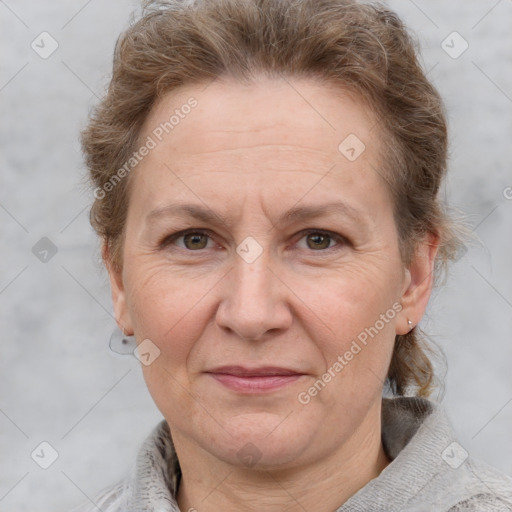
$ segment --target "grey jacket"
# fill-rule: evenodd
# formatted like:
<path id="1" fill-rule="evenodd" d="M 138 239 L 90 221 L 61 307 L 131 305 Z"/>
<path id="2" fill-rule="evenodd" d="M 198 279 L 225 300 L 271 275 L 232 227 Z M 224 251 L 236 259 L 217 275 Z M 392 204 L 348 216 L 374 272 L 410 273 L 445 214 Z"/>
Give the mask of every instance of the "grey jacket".
<path id="1" fill-rule="evenodd" d="M 473 460 L 456 440 L 451 425 L 441 405 L 424 399 L 408 397 L 383 399 L 382 416 L 382 441 L 388 456 L 392 461 L 381 473 L 338 508 L 337 512 L 461 512 L 465 511 L 486 512 L 512 512 L 512 478 L 503 474 L 479 461 Z M 73 512 L 93 512 L 99 509 L 106 512 L 179 512 L 175 497 L 181 475 L 167 422 L 162 420 L 143 444 L 129 476 L 124 480 L 102 492 L 95 502 L 97 507 L 88 502 Z"/>

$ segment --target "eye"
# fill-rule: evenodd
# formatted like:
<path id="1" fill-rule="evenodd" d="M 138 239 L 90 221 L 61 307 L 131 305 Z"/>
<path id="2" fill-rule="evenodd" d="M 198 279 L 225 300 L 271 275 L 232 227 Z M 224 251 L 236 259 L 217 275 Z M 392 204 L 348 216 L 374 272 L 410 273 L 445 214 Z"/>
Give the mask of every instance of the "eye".
<path id="1" fill-rule="evenodd" d="M 197 252 L 206 249 L 212 248 L 211 244 L 214 242 L 209 232 L 195 229 L 178 232 L 167 237 L 159 244 L 162 249 L 172 245 L 191 252 Z M 327 250 L 339 248 L 346 246 L 350 242 L 342 236 L 331 232 L 321 230 L 311 229 L 302 233 L 302 236 L 297 243 L 299 248 L 319 252 L 324 252 Z"/>
<path id="2" fill-rule="evenodd" d="M 308 230 L 299 241 L 298 245 L 300 246 L 301 241 L 305 240 L 305 248 L 303 244 L 301 248 L 310 249 L 314 251 L 322 251 L 327 249 L 331 249 L 336 245 L 346 245 L 347 241 L 340 235 L 329 232 L 316 230 Z"/>
<path id="3" fill-rule="evenodd" d="M 161 248 L 174 244 L 181 248 L 191 251 L 197 251 L 208 248 L 208 242 L 212 241 L 210 236 L 207 232 L 198 230 L 188 230 L 190 231 L 179 232 L 165 238 L 160 244 Z"/>

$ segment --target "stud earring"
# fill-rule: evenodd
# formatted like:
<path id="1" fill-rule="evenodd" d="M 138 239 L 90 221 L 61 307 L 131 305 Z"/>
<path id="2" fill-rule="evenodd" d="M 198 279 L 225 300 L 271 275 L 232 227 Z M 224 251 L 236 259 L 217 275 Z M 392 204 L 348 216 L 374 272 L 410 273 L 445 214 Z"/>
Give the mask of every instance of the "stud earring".
<path id="1" fill-rule="evenodd" d="M 125 335 L 124 331 L 123 331 L 116 326 L 111 335 L 109 345 L 110 349 L 115 353 L 122 355 L 132 355 L 134 350 L 137 346 L 135 336 Z"/>
<path id="2" fill-rule="evenodd" d="M 407 321 L 409 329 L 412 330 L 413 326 L 413 322 L 409 319 Z"/>

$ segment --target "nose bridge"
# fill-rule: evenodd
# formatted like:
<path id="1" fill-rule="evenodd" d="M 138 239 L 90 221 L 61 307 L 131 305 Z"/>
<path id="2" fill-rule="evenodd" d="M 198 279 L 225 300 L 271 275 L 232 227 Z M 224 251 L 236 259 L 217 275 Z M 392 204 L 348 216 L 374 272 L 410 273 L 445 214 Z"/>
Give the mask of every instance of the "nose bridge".
<path id="1" fill-rule="evenodd" d="M 267 247 L 254 261 L 249 262 L 237 254 L 235 258 L 233 270 L 225 287 L 222 302 L 217 313 L 217 322 L 222 326 L 229 329 L 242 338 L 255 340 L 261 338 L 266 332 L 285 328 L 289 325 L 291 318 L 282 289 L 279 285 L 275 276 L 269 267 L 271 262 Z"/>
<path id="2" fill-rule="evenodd" d="M 252 262 L 249 262 L 240 257 L 236 260 L 234 275 L 235 285 L 232 291 L 233 295 L 247 307 L 251 309 L 256 309 L 256 306 L 266 306 L 269 301 L 272 301 L 272 285 L 271 281 L 272 275 L 268 267 L 269 263 L 268 249 Z"/>

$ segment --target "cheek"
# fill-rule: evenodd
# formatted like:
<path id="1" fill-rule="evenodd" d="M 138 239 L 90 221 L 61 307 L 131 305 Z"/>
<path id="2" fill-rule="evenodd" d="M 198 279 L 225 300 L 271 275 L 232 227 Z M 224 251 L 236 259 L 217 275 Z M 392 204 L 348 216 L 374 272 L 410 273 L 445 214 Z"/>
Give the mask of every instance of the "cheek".
<path id="1" fill-rule="evenodd" d="M 324 371 L 330 370 L 340 376 L 331 390 L 338 388 L 337 396 L 347 397 L 347 389 L 353 390 L 354 396 L 361 395 L 360 386 L 366 382 L 374 381 L 368 388 L 376 388 L 385 378 L 395 338 L 395 320 L 398 312 L 401 308 L 399 301 L 399 267 L 382 269 L 368 264 L 367 266 L 347 266 L 343 271 L 334 273 L 331 277 L 303 289 L 302 294 L 308 298 L 308 305 L 315 314 L 316 319 L 314 323 L 319 329 L 315 332 L 311 330 L 311 325 L 305 327 L 311 339 L 315 340 L 322 354 Z M 342 358 L 341 365 L 333 366 L 340 355 Z"/>
<path id="2" fill-rule="evenodd" d="M 173 370 L 179 376 L 179 368 L 185 366 L 194 342 L 200 337 L 209 314 L 207 297 L 205 296 L 214 284 L 214 280 L 204 276 L 200 279 L 186 279 L 162 266 L 146 267 L 141 265 L 136 272 L 132 273 L 131 285 L 128 289 L 128 306 L 138 340 L 149 339 L 156 344 L 160 351 L 160 363 L 164 364 L 166 369 Z"/>
<path id="3" fill-rule="evenodd" d="M 141 265 L 131 276 L 131 284 L 129 288 L 128 305 L 138 342 L 149 338 L 160 350 L 159 356 L 149 365 L 141 365 L 143 375 L 148 389 L 156 405 L 165 417 L 174 423 L 190 414 L 190 391 L 191 387 L 189 362 L 196 342 L 201 336 L 204 329 L 206 320 L 213 313 L 206 310 L 208 304 L 205 295 L 213 284 L 205 280 L 201 283 L 181 278 L 167 269 Z"/>
<path id="4" fill-rule="evenodd" d="M 302 288 L 301 295 L 307 298 L 307 305 L 332 329 L 343 327 L 342 331 L 355 335 L 357 329 L 361 330 L 372 324 L 400 298 L 399 287 L 400 283 L 398 266 L 394 268 L 375 265 L 367 264 L 347 264 L 344 268 L 325 276 L 314 282 L 304 282 Z"/>

